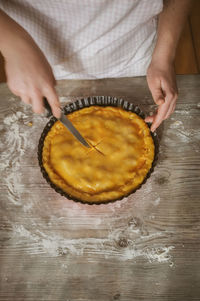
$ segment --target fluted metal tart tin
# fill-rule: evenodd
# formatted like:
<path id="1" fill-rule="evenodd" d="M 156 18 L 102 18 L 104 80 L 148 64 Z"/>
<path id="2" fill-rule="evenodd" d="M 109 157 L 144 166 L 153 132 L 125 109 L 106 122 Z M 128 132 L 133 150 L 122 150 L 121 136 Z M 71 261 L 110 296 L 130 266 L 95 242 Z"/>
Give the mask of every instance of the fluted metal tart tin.
<path id="1" fill-rule="evenodd" d="M 81 200 L 70 195 L 54 184 L 50 179 L 44 167 L 43 168 L 42 156 L 44 141 L 49 131 L 54 124 L 58 120 L 54 117 L 52 117 L 46 125 L 43 131 L 39 140 L 38 149 L 38 159 L 40 168 L 43 176 L 47 182 L 55 191 L 68 199 L 84 204 L 95 205 L 106 204 L 120 200 L 128 196 L 133 193 L 141 187 L 147 180 L 150 176 L 153 171 L 157 161 L 158 157 L 158 153 L 159 147 L 158 138 L 156 132 L 152 133 L 151 131 L 151 135 L 153 139 L 155 148 L 154 157 L 151 168 L 144 179 L 142 183 L 136 188 L 127 194 L 117 199 L 101 201 L 102 202 L 90 202 Z M 68 103 L 63 109 L 63 111 L 66 115 L 73 112 L 87 107 L 94 106 L 101 106 L 105 107 L 107 106 L 120 107 L 126 111 L 130 111 L 135 113 L 143 119 L 146 117 L 139 107 L 121 98 L 114 97 L 108 96 L 92 96 L 85 98 L 81 98 L 73 102 Z M 150 127 L 150 124 L 147 125 Z"/>

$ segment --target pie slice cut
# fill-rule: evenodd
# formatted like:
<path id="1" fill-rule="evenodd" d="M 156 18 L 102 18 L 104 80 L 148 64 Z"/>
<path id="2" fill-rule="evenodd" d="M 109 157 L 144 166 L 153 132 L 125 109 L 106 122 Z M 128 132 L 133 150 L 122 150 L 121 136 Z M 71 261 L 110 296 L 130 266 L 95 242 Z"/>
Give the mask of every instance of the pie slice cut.
<path id="1" fill-rule="evenodd" d="M 102 203 L 119 199 L 133 191 L 143 182 L 151 168 L 154 157 L 154 143 L 148 127 L 141 117 L 134 113 L 126 111 L 121 108 L 108 106 L 106 107 L 93 106 L 73 112 L 67 115 L 69 119 L 80 132 L 92 147 L 89 149 L 85 147 L 58 121 L 52 126 L 45 138 L 43 148 L 42 157 L 43 165 L 52 183 L 63 190 L 68 195 L 83 202 L 92 203 Z"/>

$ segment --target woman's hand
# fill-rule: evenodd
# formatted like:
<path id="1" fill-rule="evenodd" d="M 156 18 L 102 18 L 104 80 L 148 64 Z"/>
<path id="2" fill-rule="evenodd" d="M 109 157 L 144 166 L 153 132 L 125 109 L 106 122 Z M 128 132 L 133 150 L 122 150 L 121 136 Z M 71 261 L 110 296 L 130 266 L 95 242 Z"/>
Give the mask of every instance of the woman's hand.
<path id="1" fill-rule="evenodd" d="M 27 103 L 32 105 L 32 108 L 35 113 L 42 113 L 44 109 L 43 106 L 43 97 L 45 96 L 51 106 L 54 116 L 59 117 L 60 113 L 59 102 L 57 94 L 55 90 L 55 80 L 50 66 L 43 54 L 31 38 L 29 37 L 25 40 L 18 39 L 13 46 L 11 45 L 5 56 L 5 69 L 7 78 L 7 82 L 8 86 L 13 93 L 21 98 L 23 102 Z"/>
<path id="2" fill-rule="evenodd" d="M 155 131 L 158 126 L 174 112 L 178 95 L 175 74 L 174 67 L 173 63 L 169 63 L 163 64 L 158 61 L 154 62 L 152 61 L 148 68 L 147 73 L 147 82 L 153 98 L 155 103 L 158 105 L 157 113 L 152 116 L 148 116 L 145 120 L 147 122 L 152 122 L 151 128 L 151 132 Z"/>
<path id="3" fill-rule="evenodd" d="M 146 122 L 152 122 L 151 130 L 154 131 L 160 125 L 163 120 L 167 118 L 173 113 L 178 95 L 177 90 L 174 66 L 175 55 L 178 42 L 192 4 L 192 0 L 163 0 L 163 11 L 159 15 L 157 33 L 157 38 L 150 65 L 147 72 L 147 81 L 154 100 L 158 107 L 157 113 L 153 116 L 146 117 Z"/>
<path id="4" fill-rule="evenodd" d="M 43 106 L 43 97 L 46 97 L 52 109 L 53 115 L 60 118 L 59 100 L 55 88 L 55 79 L 51 68 L 47 60 L 42 52 L 28 33 L 17 23 L 0 10 L 0 22 L 1 30 L 4 31 L 4 35 L 0 39 L 0 48 L 5 60 L 5 68 L 8 86 L 13 93 L 21 98 L 24 103 L 31 104 L 34 112 L 37 113 L 42 113 L 44 109 Z"/>

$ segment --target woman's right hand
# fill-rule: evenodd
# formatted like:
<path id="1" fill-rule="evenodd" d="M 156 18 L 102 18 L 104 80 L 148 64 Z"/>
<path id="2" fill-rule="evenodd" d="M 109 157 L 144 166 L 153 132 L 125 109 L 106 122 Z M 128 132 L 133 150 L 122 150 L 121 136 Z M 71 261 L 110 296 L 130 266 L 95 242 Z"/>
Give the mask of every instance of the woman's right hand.
<path id="1" fill-rule="evenodd" d="M 5 60 L 5 68 L 8 86 L 13 93 L 21 98 L 24 103 L 31 104 L 34 112 L 37 113 L 42 113 L 44 109 L 43 104 L 43 97 L 46 97 L 52 109 L 54 116 L 60 118 L 60 108 L 58 96 L 55 89 L 56 82 L 50 65 L 42 52 L 28 33 L 18 24 L 8 16 L 1 11 L 0 12 L 0 26 L 3 25 L 4 29 L 4 39 L 0 37 L 0 48 Z"/>

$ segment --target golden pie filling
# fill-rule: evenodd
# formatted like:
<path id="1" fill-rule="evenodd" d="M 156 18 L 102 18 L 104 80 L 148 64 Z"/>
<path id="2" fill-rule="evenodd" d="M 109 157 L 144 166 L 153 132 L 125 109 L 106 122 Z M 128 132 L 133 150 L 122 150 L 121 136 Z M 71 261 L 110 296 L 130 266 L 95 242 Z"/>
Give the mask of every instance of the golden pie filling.
<path id="1" fill-rule="evenodd" d="M 142 183 L 151 167 L 154 159 L 154 143 L 148 127 L 141 117 L 134 113 L 126 111 L 117 107 L 106 107 L 92 106 L 74 112 L 67 115 L 67 117 L 74 125 L 91 146 L 90 149 L 84 146 L 64 127 L 60 121 L 55 122 L 45 138 L 42 155 L 43 165 L 52 183 L 60 188 L 70 196 L 79 200 L 94 203 L 100 203 L 121 198 L 137 188 Z"/>

